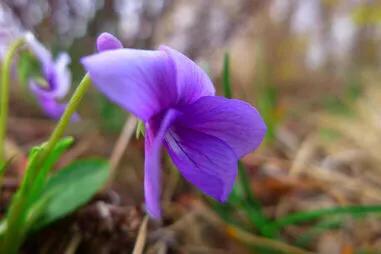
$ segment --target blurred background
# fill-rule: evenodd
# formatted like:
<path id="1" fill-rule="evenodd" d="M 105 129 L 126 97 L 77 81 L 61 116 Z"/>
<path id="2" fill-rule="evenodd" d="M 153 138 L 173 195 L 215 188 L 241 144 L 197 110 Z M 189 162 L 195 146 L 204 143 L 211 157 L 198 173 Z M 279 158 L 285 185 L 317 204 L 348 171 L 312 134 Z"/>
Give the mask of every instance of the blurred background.
<path id="1" fill-rule="evenodd" d="M 236 188 L 228 204 L 220 205 L 205 197 L 183 179 L 172 166 L 169 157 L 165 161 L 165 181 L 163 194 L 164 218 L 162 223 L 151 222 L 144 236 L 147 240 L 144 253 L 381 253 L 381 232 L 380 209 L 377 205 L 381 203 L 381 73 L 381 2 L 377 0 L 214 0 L 206 1 L 163 0 L 0 0 L 0 58 L 10 42 L 26 31 L 32 31 L 43 44 L 54 52 L 68 51 L 72 59 L 71 68 L 74 88 L 85 72 L 77 60 L 95 51 L 95 39 L 102 32 L 109 32 L 121 39 L 126 47 L 150 49 L 166 44 L 184 53 L 203 67 L 214 81 L 219 95 L 223 95 L 224 55 L 228 54 L 231 84 L 234 97 L 246 100 L 257 107 L 268 125 L 267 137 L 258 151 L 244 158 Z M 117 168 L 117 174 L 111 186 L 79 211 L 39 233 L 31 236 L 24 248 L 24 253 L 130 253 L 134 246 L 143 217 L 143 179 L 144 141 L 133 137 Z M 76 158 L 90 155 L 109 157 L 124 125 L 128 115 L 92 88 L 79 109 L 83 121 L 72 125 L 68 134 L 76 136 L 76 144 L 62 159 L 62 165 Z M 54 121 L 45 117 L 28 90 L 27 83 L 29 71 L 37 66 L 31 55 L 21 54 L 12 89 L 8 147 L 20 154 L 15 158 L 16 170 L 22 169 L 29 148 L 44 141 L 54 126 Z"/>

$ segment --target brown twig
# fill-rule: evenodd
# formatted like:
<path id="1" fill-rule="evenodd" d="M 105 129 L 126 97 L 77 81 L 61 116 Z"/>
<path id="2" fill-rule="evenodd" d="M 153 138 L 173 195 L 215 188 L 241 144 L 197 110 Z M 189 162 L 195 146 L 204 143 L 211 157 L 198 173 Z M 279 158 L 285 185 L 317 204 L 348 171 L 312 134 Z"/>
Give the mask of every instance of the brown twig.
<path id="1" fill-rule="evenodd" d="M 131 115 L 126 121 L 124 125 L 123 129 L 115 145 L 110 158 L 110 175 L 109 180 L 107 186 L 110 186 L 113 181 L 115 177 L 116 170 L 125 151 L 129 143 L 134 132 L 135 128 L 137 124 L 137 120 L 135 117 Z"/>
<path id="2" fill-rule="evenodd" d="M 312 254 L 312 252 L 307 251 L 291 245 L 282 242 L 267 238 L 258 236 L 245 231 L 240 229 L 239 228 L 227 225 L 226 228 L 228 235 L 229 235 L 238 240 L 246 243 L 252 245 L 267 247 L 271 249 L 278 250 L 282 251 L 283 253 L 298 254 Z"/>
<path id="3" fill-rule="evenodd" d="M 274 250 L 278 250 L 284 253 L 297 254 L 311 254 L 314 252 L 310 252 L 283 242 L 255 235 L 234 226 L 229 225 L 224 222 L 207 208 L 203 206 L 201 206 L 199 211 L 201 212 L 200 214 L 206 217 L 211 222 L 213 222 L 218 225 L 221 225 L 229 236 L 237 240 L 245 243 L 251 245 L 266 247 Z"/>
<path id="4" fill-rule="evenodd" d="M 144 249 L 147 236 L 147 230 L 148 220 L 148 216 L 146 215 L 141 224 L 139 230 L 135 244 L 132 254 L 142 254 Z"/>

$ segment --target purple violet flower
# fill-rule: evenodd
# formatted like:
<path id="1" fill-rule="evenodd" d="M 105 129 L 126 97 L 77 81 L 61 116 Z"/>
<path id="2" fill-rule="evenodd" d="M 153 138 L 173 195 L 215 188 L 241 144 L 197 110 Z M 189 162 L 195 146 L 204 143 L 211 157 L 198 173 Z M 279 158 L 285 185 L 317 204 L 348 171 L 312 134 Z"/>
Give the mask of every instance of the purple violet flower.
<path id="1" fill-rule="evenodd" d="M 262 141 L 265 133 L 266 127 L 260 115 L 254 107 L 244 101 L 215 96 L 215 89 L 211 81 L 202 69 L 184 55 L 175 50 L 162 45 L 158 50 L 152 50 L 122 49 L 121 43 L 112 35 L 105 33 L 98 37 L 97 46 L 100 53 L 83 58 L 82 62 L 89 74 L 95 86 L 111 100 L 132 113 L 144 121 L 146 130 L 145 141 L 145 195 L 147 212 L 156 219 L 161 217 L 160 201 L 161 185 L 160 152 L 162 145 L 166 148 L 172 160 L 184 177 L 206 194 L 221 202 L 226 201 L 232 189 L 237 173 L 237 160 L 257 148 Z"/>
<path id="2" fill-rule="evenodd" d="M 58 101 L 63 99 L 69 91 L 71 83 L 71 75 L 67 65 L 70 63 L 70 57 L 65 53 L 60 53 L 55 61 L 52 58 L 52 56 L 48 50 L 35 38 L 33 34 L 29 33 L 26 36 L 26 41 L 29 48 L 36 56 L 40 62 L 42 70 L 43 79 L 29 79 L 29 85 L 31 90 L 35 95 L 39 104 L 48 116 L 54 119 L 59 119 L 63 113 L 67 105 Z M 77 121 L 80 117 L 75 113 L 71 121 Z"/>

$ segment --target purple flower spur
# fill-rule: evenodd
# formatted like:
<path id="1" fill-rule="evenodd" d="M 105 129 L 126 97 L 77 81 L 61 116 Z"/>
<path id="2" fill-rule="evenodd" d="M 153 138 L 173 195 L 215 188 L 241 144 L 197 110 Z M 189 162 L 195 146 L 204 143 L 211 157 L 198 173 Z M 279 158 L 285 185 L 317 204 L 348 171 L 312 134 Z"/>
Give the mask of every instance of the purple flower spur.
<path id="1" fill-rule="evenodd" d="M 121 43 L 112 35 L 105 33 L 99 36 L 97 40 L 97 47 L 100 53 L 82 58 L 82 62 L 89 74 L 95 86 L 111 100 L 144 121 L 146 130 L 145 141 L 145 190 L 146 208 L 151 217 L 161 218 L 160 199 L 161 187 L 160 151 L 163 146 L 182 175 L 206 194 L 221 202 L 226 201 L 232 189 L 237 173 L 237 163 L 238 159 L 255 150 L 262 142 L 266 129 L 265 125 L 260 115 L 254 107 L 244 101 L 215 96 L 215 88 L 205 72 L 187 57 L 170 47 L 162 46 L 157 50 L 123 49 Z"/>
<path id="2" fill-rule="evenodd" d="M 70 57 L 65 53 L 60 53 L 55 61 L 52 58 L 52 56 L 48 50 L 35 38 L 33 34 L 29 33 L 26 36 L 26 42 L 28 47 L 37 57 L 41 65 L 43 78 L 39 79 L 30 79 L 29 84 L 30 88 L 35 95 L 39 104 L 48 116 L 54 119 L 59 119 L 63 113 L 66 107 L 66 104 L 60 102 L 66 95 L 69 91 L 71 83 L 71 75 L 67 65 L 70 63 Z M 78 115 L 74 113 L 72 120 L 75 121 L 79 119 Z"/>

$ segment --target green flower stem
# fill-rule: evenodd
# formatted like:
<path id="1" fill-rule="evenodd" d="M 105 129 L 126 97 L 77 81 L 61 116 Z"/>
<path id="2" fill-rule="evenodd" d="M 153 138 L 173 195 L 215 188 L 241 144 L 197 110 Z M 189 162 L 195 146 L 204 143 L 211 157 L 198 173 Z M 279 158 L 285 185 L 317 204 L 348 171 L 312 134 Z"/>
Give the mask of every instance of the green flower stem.
<path id="1" fill-rule="evenodd" d="M 67 105 L 66 110 L 65 110 L 56 127 L 50 137 L 39 159 L 41 164 L 49 155 L 61 137 L 62 137 L 67 126 L 70 122 L 74 113 L 77 109 L 83 97 L 87 91 L 91 84 L 91 80 L 88 74 L 86 74 L 81 81 Z"/>
<path id="2" fill-rule="evenodd" d="M 11 44 L 6 54 L 2 64 L 1 73 L 1 85 L 0 90 L 1 88 L 0 101 L 0 164 L 5 164 L 5 138 L 7 126 L 7 121 L 9 105 L 9 93 L 10 73 L 11 65 L 15 54 L 19 48 L 23 46 L 25 42 L 25 38 L 20 38 Z"/>
<path id="3" fill-rule="evenodd" d="M 26 218 L 27 212 L 29 208 L 28 203 L 31 183 L 35 180 L 35 178 L 45 161 L 49 156 L 59 140 L 62 137 L 67 126 L 70 122 L 73 114 L 77 109 L 83 97 L 91 84 L 90 76 L 85 75 L 75 91 L 56 127 L 50 137 L 47 143 L 38 154 L 36 153 L 29 162 L 24 179 L 18 191 L 13 200 L 7 215 L 7 224 L 4 237 L 0 243 L 0 253 L 4 253 L 15 254 L 21 245 L 27 231 Z"/>
<path id="4" fill-rule="evenodd" d="M 29 192 L 28 188 L 26 188 L 27 184 L 26 177 L 25 175 L 23 181 L 17 192 L 12 199 L 12 201 L 8 210 L 5 223 L 6 223 L 4 235 L 2 236 L 0 244 L 0 253 L 16 254 L 25 237 L 26 231 L 25 225 L 26 221 L 27 210 L 26 208 L 27 196 Z M 26 175 L 32 171 L 36 171 L 37 163 L 37 150 L 33 151 L 29 159 L 28 164 L 26 168 Z"/>

